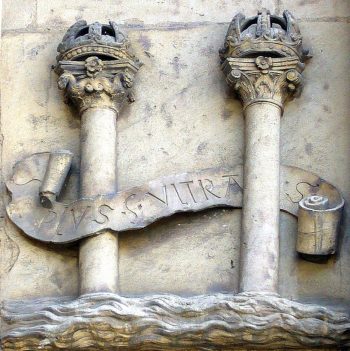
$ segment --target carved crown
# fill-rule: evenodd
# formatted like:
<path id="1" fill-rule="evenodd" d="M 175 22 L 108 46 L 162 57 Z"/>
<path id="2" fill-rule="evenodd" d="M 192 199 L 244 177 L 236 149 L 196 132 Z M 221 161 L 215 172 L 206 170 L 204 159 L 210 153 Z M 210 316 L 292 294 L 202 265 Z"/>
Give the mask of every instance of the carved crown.
<path id="1" fill-rule="evenodd" d="M 58 85 L 60 89 L 65 90 L 66 102 L 78 106 L 80 113 L 89 108 L 96 107 L 110 108 L 118 112 L 125 101 L 134 102 L 132 88 L 134 77 L 142 63 L 131 52 L 128 39 L 118 28 L 117 24 L 111 21 L 109 25 L 96 22 L 88 26 L 86 21 L 82 20 L 77 22 L 69 28 L 58 48 L 57 64 L 55 70 L 59 76 Z"/>
<path id="2" fill-rule="evenodd" d="M 302 63 L 306 58 L 310 57 L 308 49 L 303 48 L 302 43 L 302 39 L 299 28 L 292 14 L 288 11 L 284 11 L 283 17 L 272 15 L 266 10 L 258 12 L 257 16 L 247 18 L 241 13 L 237 14 L 233 19 L 229 27 L 225 40 L 224 46 L 219 52 L 222 63 L 227 57 L 255 57 L 259 56 L 280 57 L 284 57 L 297 56 Z"/>
<path id="3" fill-rule="evenodd" d="M 57 49 L 58 52 L 57 61 L 68 60 L 83 60 L 90 56 L 97 56 L 102 59 L 111 60 L 132 58 L 132 56 L 128 50 L 129 48 L 129 42 L 126 36 L 119 30 L 118 26 L 115 22 L 111 21 L 107 24 L 103 24 L 96 22 L 88 25 L 85 20 L 80 20 L 70 27 L 64 36 L 62 41 L 59 45 Z"/>

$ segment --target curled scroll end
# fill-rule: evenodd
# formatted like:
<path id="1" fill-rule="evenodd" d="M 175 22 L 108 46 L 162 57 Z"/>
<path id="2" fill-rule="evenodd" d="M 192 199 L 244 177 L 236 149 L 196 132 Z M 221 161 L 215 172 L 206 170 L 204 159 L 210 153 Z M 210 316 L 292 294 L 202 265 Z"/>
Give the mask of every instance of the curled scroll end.
<path id="1" fill-rule="evenodd" d="M 40 200 L 40 204 L 45 208 L 52 209 L 53 207 L 53 203 L 56 202 L 57 196 L 56 194 L 49 192 L 40 192 L 39 194 Z"/>
<path id="2" fill-rule="evenodd" d="M 40 187 L 39 192 L 40 202 L 43 207 L 48 208 L 52 208 L 54 203 L 59 195 L 62 189 L 65 180 L 67 176 L 70 169 L 72 163 L 73 155 L 70 151 L 64 150 L 59 150 L 50 154 L 44 178 Z"/>
<path id="3" fill-rule="evenodd" d="M 316 261 L 320 258 L 326 258 L 330 255 L 336 253 L 337 237 L 343 208 L 344 204 L 344 200 L 340 197 L 335 201 L 333 201 L 325 195 L 310 195 L 305 197 L 299 202 L 298 217 L 298 229 L 296 250 L 306 259 Z"/>

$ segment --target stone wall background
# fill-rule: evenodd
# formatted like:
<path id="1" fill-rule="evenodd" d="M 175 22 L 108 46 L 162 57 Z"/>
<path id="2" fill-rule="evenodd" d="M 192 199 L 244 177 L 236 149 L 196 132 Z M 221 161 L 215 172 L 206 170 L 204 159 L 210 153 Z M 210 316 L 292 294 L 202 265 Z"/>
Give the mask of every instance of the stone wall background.
<path id="1" fill-rule="evenodd" d="M 80 122 L 72 110 L 63 104 L 62 93 L 58 91 L 52 66 L 55 62 L 56 48 L 67 28 L 81 18 L 90 22 L 116 20 L 128 34 L 138 57 L 144 62 L 136 81 L 136 102 L 125 109 L 118 122 L 118 187 L 122 189 L 143 183 L 159 176 L 217 166 L 231 166 L 243 162 L 244 124 L 240 102 L 230 94 L 219 67 L 218 50 L 222 44 L 231 18 L 240 11 L 247 15 L 254 15 L 258 8 L 265 7 L 278 14 L 289 8 L 298 19 L 305 42 L 312 47 L 314 56 L 305 71 L 306 83 L 302 96 L 287 105 L 282 122 L 282 163 L 313 171 L 337 186 L 346 200 L 346 210 L 338 254 L 325 264 L 315 264 L 298 259 L 295 252 L 296 219 L 281 212 L 280 294 L 294 299 L 341 303 L 350 302 L 350 211 L 348 207 L 350 196 L 350 141 L 349 96 L 350 2 L 346 0 L 268 0 L 264 1 L 224 0 L 158 1 L 64 0 L 4 0 L 2 14 L 1 135 L 1 176 L 3 181 L 9 179 L 15 162 L 32 153 L 64 148 L 75 152 L 75 169 L 78 163 Z M 134 295 L 156 292 L 168 292 L 185 295 L 238 291 L 240 210 L 211 210 L 193 215 L 179 215 L 139 231 L 120 234 L 120 293 Z M 66 248 L 47 246 L 26 238 L 6 219 L 4 207 L 9 198 L 2 186 L 1 227 L 1 299 L 18 299 L 42 296 L 74 295 L 78 294 L 77 245 Z"/>

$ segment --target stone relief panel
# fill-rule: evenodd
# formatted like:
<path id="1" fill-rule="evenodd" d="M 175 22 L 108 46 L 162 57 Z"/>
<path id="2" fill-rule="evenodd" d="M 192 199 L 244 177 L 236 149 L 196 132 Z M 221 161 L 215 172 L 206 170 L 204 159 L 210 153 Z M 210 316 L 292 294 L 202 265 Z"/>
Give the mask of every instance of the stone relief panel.
<path id="1" fill-rule="evenodd" d="M 190 58 L 194 48 L 187 31 L 192 31 L 195 39 L 207 37 L 214 43 L 221 42 L 226 29 L 220 23 L 186 30 L 170 43 L 178 54 L 164 53 L 164 40 L 170 33 L 130 30 L 131 43 L 136 38 L 135 54 L 146 64 L 144 68 L 130 51 L 127 39 L 114 22 L 104 25 L 80 21 L 68 31 L 59 48 L 58 64 L 55 70 L 70 107 L 63 107 L 74 133 L 35 144 L 28 138 L 30 152 L 23 154 L 24 142 L 11 151 L 11 142 L 4 146 L 9 150 L 4 172 L 9 194 L 6 198 L 7 214 L 2 245 L 10 250 L 3 263 L 2 295 L 6 300 L 3 305 L 2 346 L 6 349 L 89 349 L 94 348 L 155 349 L 220 348 L 244 347 L 277 348 L 347 347 L 348 343 L 349 317 L 341 299 L 347 298 L 347 280 L 336 269 L 346 262 L 346 244 L 343 189 L 321 179 L 328 172 L 311 172 L 294 166 L 280 166 L 280 120 L 287 97 L 299 92 L 306 50 L 270 52 L 263 45 L 272 40 L 283 41 L 285 31 L 289 39 L 299 41 L 299 28 L 289 11 L 278 17 L 262 11 L 255 18 L 247 20 L 239 14 L 232 22 L 226 38 L 235 30 L 248 33 L 246 41 L 257 39 L 258 45 L 247 57 L 244 50 L 221 52 L 222 68 L 229 84 L 243 100 L 244 121 L 239 103 L 232 101 L 232 92 L 224 86 L 219 64 L 214 76 L 210 66 L 212 50 L 203 51 L 206 67 L 196 78 L 210 84 L 203 91 L 193 84 L 193 74 L 204 68 L 183 59 L 183 47 Z M 24 271 L 22 267 L 25 253 L 29 252 L 29 272 L 36 269 L 30 256 L 39 254 L 45 268 L 52 260 L 52 267 L 37 276 L 36 280 L 49 276 L 55 280 L 53 288 L 36 300 L 16 301 L 13 297 L 33 297 L 36 293 L 14 292 L 10 282 Z M 205 104 L 222 115 L 223 126 L 229 120 L 246 129 L 244 162 L 242 167 L 242 147 L 231 141 L 234 134 L 242 141 L 242 134 L 222 126 L 217 130 L 203 128 L 203 120 L 209 123 L 212 119 L 202 112 Z M 265 234 L 265 226 L 260 226 L 259 237 L 255 236 L 253 222 L 258 209 L 267 209 L 271 219 L 282 210 L 297 218 L 297 222 L 286 215 L 273 222 Z M 51 104 L 61 115 L 62 97 L 54 90 L 55 74 L 51 72 L 46 108 Z M 326 294 L 321 291 L 328 274 L 338 283 L 331 301 L 321 301 Z M 322 276 L 310 289 L 304 280 L 310 272 L 319 272 Z M 168 92 L 158 92 L 161 85 L 175 93 L 175 98 L 160 104 Z M 42 133 L 53 127 L 47 116 L 38 123 Z M 59 271 L 62 278 L 73 283 L 70 290 L 64 285 L 59 294 Z M 227 209 L 243 207 L 243 235 L 240 240 L 240 211 Z M 194 158 L 181 147 L 188 137 L 187 150 L 195 152 L 196 163 L 187 163 Z M 158 126 L 169 136 L 184 135 L 184 140 L 163 138 Z M 304 300 L 311 296 L 312 305 L 294 302 L 294 297 Z M 13 135 L 25 140 L 27 132 L 12 130 Z M 254 149 L 254 140 L 267 137 L 261 147 Z M 289 134 L 281 129 L 282 155 L 285 149 L 284 138 Z M 139 77 L 132 92 L 133 77 L 140 68 Z M 202 91 L 214 92 L 213 86 L 218 88 L 210 100 Z M 297 115 L 300 107 L 295 101 L 289 102 Z M 147 97 L 152 90 L 155 104 L 151 106 Z M 28 119 L 28 126 L 36 125 L 37 116 Z M 162 150 L 162 158 L 146 151 Z M 204 257 L 203 266 L 194 263 L 195 259 Z M 130 123 L 141 127 L 138 132 L 128 127 Z M 65 276 L 73 266 L 75 271 L 68 280 Z M 158 295 L 164 292 L 193 296 Z M 139 120 L 135 112 L 141 111 L 146 117 Z M 232 150 L 232 156 L 226 149 L 226 137 Z M 11 118 L 7 115 L 9 123 L 5 128 L 10 134 Z M 311 159 L 313 146 L 305 147 Z M 161 52 L 166 57 L 155 66 Z M 169 85 L 170 70 L 175 84 Z M 60 257 L 73 255 L 59 264 Z M 47 323 L 43 327 L 42 315 L 47 316 Z M 80 297 L 59 297 L 79 293 Z M 145 82 L 149 88 L 147 94 L 142 86 Z M 78 323 L 82 316 L 86 317 L 86 323 Z M 204 141 L 196 145 L 195 136 Z M 276 340 L 270 337 L 277 328 Z M 179 164 L 187 171 L 179 173 Z M 31 289 L 41 286 L 28 283 Z M 192 91 L 199 98 L 194 102 Z M 151 73 L 145 73 L 149 63 Z M 221 232 L 220 240 L 214 237 Z M 192 268 L 187 276 L 184 271 Z"/>

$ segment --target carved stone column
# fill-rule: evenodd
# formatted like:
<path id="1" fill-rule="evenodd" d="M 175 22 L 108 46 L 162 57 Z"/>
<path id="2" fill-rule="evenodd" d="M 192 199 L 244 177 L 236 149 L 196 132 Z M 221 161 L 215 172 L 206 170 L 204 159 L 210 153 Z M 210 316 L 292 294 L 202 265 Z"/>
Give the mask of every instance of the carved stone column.
<path id="1" fill-rule="evenodd" d="M 67 102 L 71 103 L 76 106 L 81 116 L 81 156 L 80 179 L 80 197 L 86 198 L 116 193 L 116 120 L 124 103 L 134 101 L 130 90 L 134 75 L 139 68 L 139 63 L 129 51 L 129 44 L 127 39 L 118 29 L 117 25 L 111 21 L 108 26 L 97 23 L 89 25 L 84 21 L 79 21 L 70 28 L 58 48 L 59 54 L 57 59 L 58 63 L 56 71 L 60 75 L 58 83 L 60 89 L 65 89 Z M 118 238 L 116 233 L 106 229 L 102 234 L 81 241 L 79 257 L 80 281 L 80 294 L 100 291 L 116 292 L 118 279 Z M 84 217 L 85 213 L 73 214 L 77 222 Z"/>
<path id="2" fill-rule="evenodd" d="M 256 291 L 277 292 L 278 278 L 279 244 L 280 178 L 280 121 L 286 100 L 301 90 L 301 74 L 307 53 L 302 47 L 302 39 L 294 19 L 289 12 L 285 11 L 283 17 L 274 16 L 264 10 L 255 17 L 246 19 L 243 15 L 239 14 L 233 18 L 227 33 L 224 48 L 220 50 L 223 71 L 229 84 L 236 92 L 242 101 L 246 123 L 245 134 L 244 185 L 242 227 L 243 234 L 241 250 L 241 275 L 240 290 L 245 291 Z"/>

